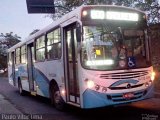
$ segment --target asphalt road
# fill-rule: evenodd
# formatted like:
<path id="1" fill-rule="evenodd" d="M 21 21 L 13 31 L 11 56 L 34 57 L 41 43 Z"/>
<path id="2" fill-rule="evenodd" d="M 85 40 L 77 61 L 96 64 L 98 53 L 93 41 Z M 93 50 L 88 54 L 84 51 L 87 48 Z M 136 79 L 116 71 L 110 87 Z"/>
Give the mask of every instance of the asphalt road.
<path id="1" fill-rule="evenodd" d="M 8 84 L 8 83 L 7 79 L 1 78 L 0 79 L 0 96 L 1 94 L 3 98 L 4 96 L 4 100 L 11 104 L 18 112 L 18 114 L 22 114 L 23 116 L 18 117 L 22 119 L 27 119 L 29 115 L 30 120 L 31 119 L 37 119 L 42 120 L 40 119 L 47 120 L 160 120 L 160 98 L 154 98 L 138 102 L 123 106 L 111 107 L 107 107 L 98 109 L 84 110 L 75 107 L 69 106 L 67 106 L 67 109 L 63 112 L 57 111 L 54 107 L 50 105 L 49 100 L 41 97 L 36 97 L 28 95 L 26 96 L 20 96 L 18 92 L 18 89 Z M 5 115 L 7 114 L 2 112 L 1 115 L 0 119 L 5 119 Z M 3 105 L 2 100 L 0 100 L 0 108 L 4 106 L 1 105 Z M 8 111 L 12 109 L 11 108 L 7 107 Z M 11 113 L 8 114 L 11 115 Z"/>

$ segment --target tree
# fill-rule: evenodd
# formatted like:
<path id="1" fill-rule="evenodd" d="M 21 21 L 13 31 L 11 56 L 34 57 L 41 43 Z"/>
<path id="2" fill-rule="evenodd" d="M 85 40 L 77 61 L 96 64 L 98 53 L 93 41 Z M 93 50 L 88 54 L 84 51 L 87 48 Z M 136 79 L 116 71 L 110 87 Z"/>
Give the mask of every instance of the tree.
<path id="1" fill-rule="evenodd" d="M 13 35 L 13 32 L 9 32 L 11 33 L 4 33 L 6 34 L 1 33 L 0 37 L 4 38 L 0 40 L 0 46 L 6 46 L 7 49 L 11 47 L 19 42 L 20 42 L 21 37 L 20 37 L 16 34 Z M 1 54 L 1 50 L 0 52 Z"/>
<path id="2" fill-rule="evenodd" d="M 19 42 L 20 42 L 21 36 L 20 38 L 17 34 L 13 34 L 13 32 L 9 32 L 11 33 L 4 33 L 6 34 L 1 33 L 0 36 L 0 69 L 1 69 L 5 70 L 7 67 L 7 49 L 11 47 Z"/>
<path id="3" fill-rule="evenodd" d="M 160 3 L 159 5 L 158 0 L 145 0 L 145 2 L 143 2 L 139 1 L 136 5 L 136 7 L 143 11 L 147 11 L 146 12 L 148 16 L 147 19 L 148 17 L 148 22 L 149 24 L 153 24 L 160 23 Z"/>
<path id="4" fill-rule="evenodd" d="M 55 0 L 54 4 L 55 6 L 55 14 L 51 15 L 48 16 L 50 17 L 54 20 L 58 19 L 67 13 L 82 5 L 95 5 L 100 4 L 104 5 L 102 4 L 111 5 L 113 4 L 118 5 L 124 5 L 122 4 L 129 6 L 129 4 L 131 4 L 133 0 Z"/>
<path id="5" fill-rule="evenodd" d="M 32 35 L 39 31 L 39 29 L 35 29 L 28 35 Z"/>
<path id="6" fill-rule="evenodd" d="M 84 5 L 95 5 L 100 4 L 105 5 L 103 4 L 109 5 L 113 5 L 124 6 L 136 8 L 146 12 L 148 16 L 148 22 L 149 24 L 153 24 L 160 23 L 160 6 L 158 2 L 158 0 L 55 0 L 55 6 L 59 6 L 54 9 L 56 10 L 55 14 L 48 16 L 50 17 L 54 20 L 55 20 L 61 17 L 67 13 L 73 10 L 79 6 Z"/>

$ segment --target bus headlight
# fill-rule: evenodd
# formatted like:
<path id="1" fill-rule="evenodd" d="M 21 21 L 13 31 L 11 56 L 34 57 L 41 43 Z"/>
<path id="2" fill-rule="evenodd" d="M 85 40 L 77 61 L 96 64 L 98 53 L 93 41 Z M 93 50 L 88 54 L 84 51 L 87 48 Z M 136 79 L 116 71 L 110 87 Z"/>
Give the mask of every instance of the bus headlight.
<path id="1" fill-rule="evenodd" d="M 91 80 L 85 79 L 87 80 L 85 80 L 88 88 L 93 88 L 94 86 L 94 82 Z"/>
<path id="2" fill-rule="evenodd" d="M 151 72 L 151 80 L 153 81 L 155 78 L 155 74 L 156 76 L 155 72 Z"/>

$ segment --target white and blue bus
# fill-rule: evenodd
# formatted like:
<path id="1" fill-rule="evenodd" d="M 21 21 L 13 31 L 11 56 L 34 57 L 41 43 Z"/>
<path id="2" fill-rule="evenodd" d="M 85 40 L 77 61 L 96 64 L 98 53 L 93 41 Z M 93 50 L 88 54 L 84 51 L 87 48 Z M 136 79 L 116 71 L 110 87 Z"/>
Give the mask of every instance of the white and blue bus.
<path id="1" fill-rule="evenodd" d="M 150 45 L 150 41 L 147 32 L 146 14 L 141 11 L 129 8 L 123 7 L 103 5 L 90 5 L 88 6 L 82 6 L 69 13 L 45 28 L 30 36 L 28 38 L 12 47 L 8 51 L 8 71 L 9 83 L 19 88 L 20 95 L 27 91 L 34 95 L 40 95 L 51 99 L 51 101 L 57 109 L 62 109 L 65 104 L 70 104 L 84 109 L 101 107 L 129 103 L 153 97 L 153 82 L 155 75 L 151 64 Z"/>

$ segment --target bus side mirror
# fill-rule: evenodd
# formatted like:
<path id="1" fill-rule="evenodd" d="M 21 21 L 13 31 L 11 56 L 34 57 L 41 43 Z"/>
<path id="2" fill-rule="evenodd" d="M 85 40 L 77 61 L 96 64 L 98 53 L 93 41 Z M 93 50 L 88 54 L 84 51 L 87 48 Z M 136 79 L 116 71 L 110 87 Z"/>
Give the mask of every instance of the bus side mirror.
<path id="1" fill-rule="evenodd" d="M 77 42 L 81 42 L 81 27 L 79 23 L 77 23 L 76 26 L 76 34 Z"/>

